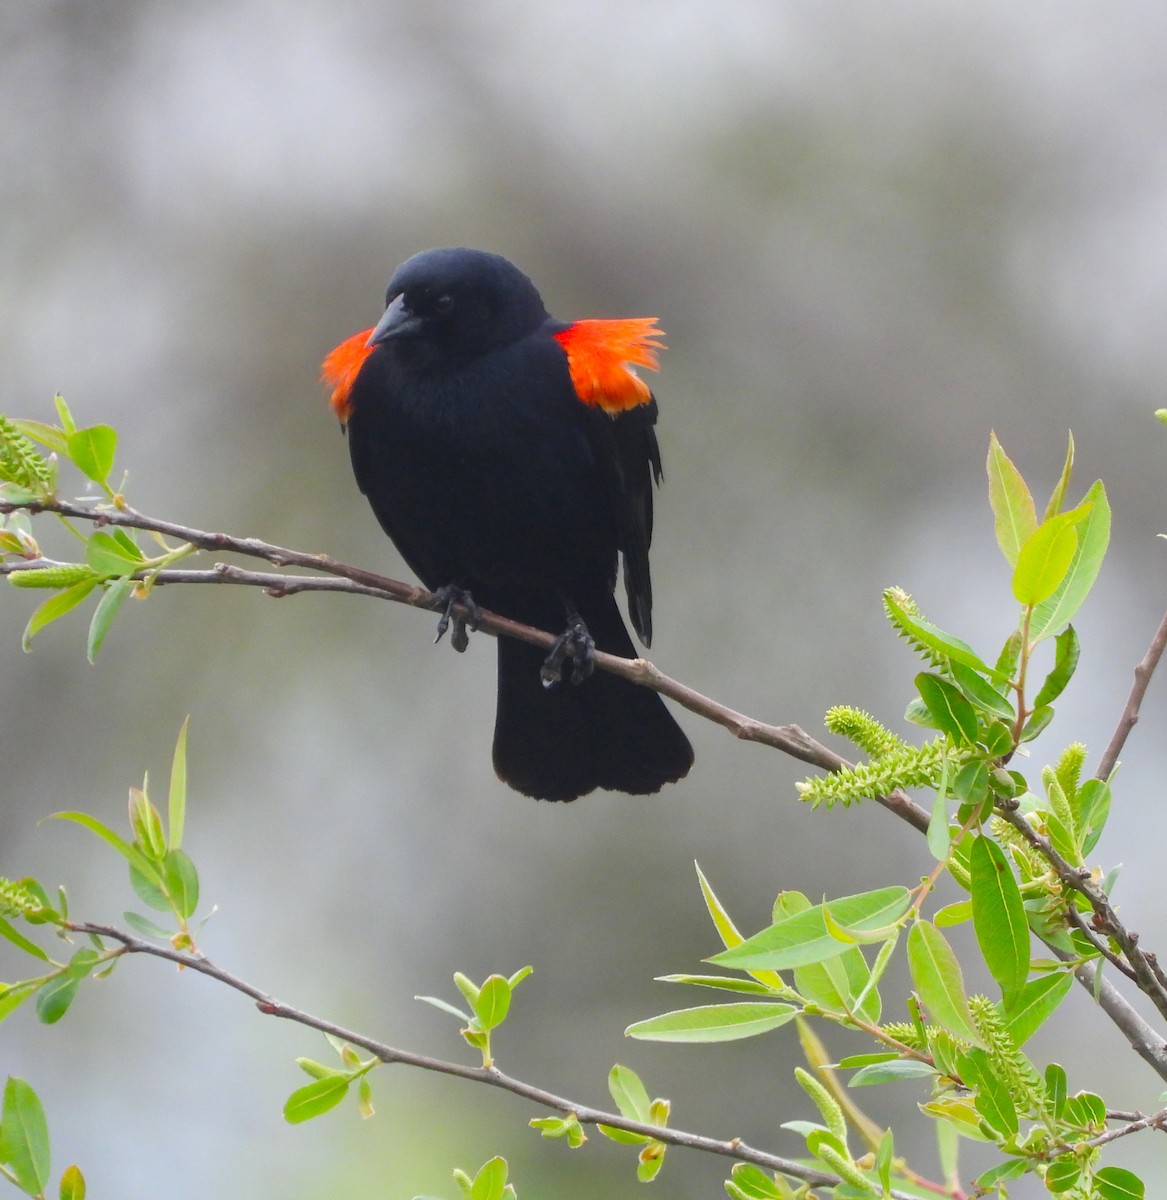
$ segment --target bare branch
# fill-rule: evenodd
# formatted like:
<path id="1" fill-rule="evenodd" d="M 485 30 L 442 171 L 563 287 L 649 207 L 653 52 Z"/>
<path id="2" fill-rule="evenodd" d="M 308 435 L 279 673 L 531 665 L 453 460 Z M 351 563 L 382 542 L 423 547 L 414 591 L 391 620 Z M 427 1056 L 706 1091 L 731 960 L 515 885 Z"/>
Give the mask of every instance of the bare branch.
<path id="1" fill-rule="evenodd" d="M 805 1181 L 813 1187 L 829 1188 L 842 1182 L 838 1177 L 803 1165 L 795 1161 L 750 1146 L 739 1139 L 720 1140 L 703 1135 L 633 1121 L 620 1114 L 584 1105 L 509 1076 L 495 1068 L 473 1067 L 393 1047 L 281 1002 L 253 985 L 219 967 L 203 955 L 179 951 L 170 946 L 151 943 L 112 926 L 83 922 L 64 922 L 69 931 L 117 941 L 127 953 L 142 954 L 167 960 L 213 979 L 252 999 L 261 1013 L 281 1018 L 326 1033 L 372 1054 L 386 1064 L 400 1064 L 495 1087 L 565 1115 L 574 1115 L 582 1125 L 602 1124 L 655 1139 L 666 1144 L 702 1151 L 757 1165 Z M 897 1200 L 913 1200 L 908 1194 L 894 1189 L 890 1194 Z"/>
<path id="2" fill-rule="evenodd" d="M 1127 738 L 1139 719 L 1141 704 L 1153 674 L 1167 644 L 1167 614 L 1165 614 L 1155 634 L 1144 658 L 1134 670 L 1134 681 L 1118 725 L 1099 764 L 1096 777 L 1104 780 L 1109 778 L 1117 764 Z"/>
<path id="3" fill-rule="evenodd" d="M 324 554 L 310 554 L 255 539 L 205 531 L 146 516 L 128 507 L 98 509 L 66 501 L 0 503 L 0 513 L 16 511 L 46 512 L 103 525 L 142 529 L 214 552 L 225 552 L 321 573 L 317 577 L 281 572 L 253 572 L 220 562 L 208 571 L 165 570 L 154 573 L 155 584 L 211 583 L 253 586 L 279 598 L 311 591 L 330 591 L 371 596 L 421 608 L 433 608 L 434 597 L 427 590 L 342 563 Z M 645 658 L 625 659 L 597 651 L 596 666 L 656 691 L 744 740 L 762 743 L 821 770 L 836 771 L 851 764 L 808 735 L 797 725 L 771 725 L 746 716 L 665 675 Z M 1167 1017 L 1167 980 L 1153 955 L 1138 950 L 1137 935 L 1124 929 L 1103 893 L 1070 865 L 1017 814 L 1000 812 L 1049 861 L 1065 885 L 1085 894 L 1101 920 L 1100 930 L 1120 944 L 1138 985 Z M 1107 980 L 1095 981 L 1096 965 L 1084 964 L 1074 972 L 1140 1056 L 1167 1080 L 1167 1044 Z M 1108 773 L 1138 715 L 1139 704 L 1167 640 L 1166 616 L 1147 655 L 1136 671 L 1136 681 L 1121 722 L 1099 770 L 1100 776 Z M 480 630 L 496 636 L 508 636 L 550 648 L 554 635 L 482 610 Z M 919 832 L 926 831 L 930 815 L 903 792 L 875 799 Z M 0 575 L 37 566 L 35 562 L 0 563 Z"/>
<path id="4" fill-rule="evenodd" d="M 139 529 L 164 535 L 212 552 L 226 552 L 264 560 L 281 567 L 294 566 L 348 581 L 355 586 L 327 585 L 304 576 L 245 571 L 220 563 L 211 571 L 165 570 L 153 573 L 158 584 L 197 583 L 227 583 L 258 587 L 277 597 L 311 591 L 335 591 L 368 595 L 431 610 L 436 602 L 432 592 L 349 565 L 322 554 L 310 554 L 255 539 L 205 531 L 146 516 L 130 508 L 100 509 L 68 502 L 43 500 L 20 503 L 0 503 L 0 514 L 21 509 L 31 513 L 48 512 L 94 523 Z M 797 725 L 772 725 L 748 717 L 674 680 L 643 658 L 626 659 L 597 650 L 595 666 L 656 691 L 702 717 L 722 726 L 739 739 L 761 743 L 820 769 L 834 772 L 849 763 L 808 735 Z M 482 609 L 479 630 L 497 636 L 508 636 L 550 649 L 556 636 Z M 921 832 L 927 831 L 929 814 L 901 791 L 876 800 Z M 48 562 L 0 563 L 0 575 L 48 564 Z M 458 605 L 455 610 L 468 616 Z"/>

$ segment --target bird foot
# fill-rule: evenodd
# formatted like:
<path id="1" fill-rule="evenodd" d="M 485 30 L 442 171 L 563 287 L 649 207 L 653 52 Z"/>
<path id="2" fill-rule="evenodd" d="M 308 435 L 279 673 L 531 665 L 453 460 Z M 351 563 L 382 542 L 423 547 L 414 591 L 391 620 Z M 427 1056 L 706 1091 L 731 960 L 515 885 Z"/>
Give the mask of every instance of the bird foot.
<path id="1" fill-rule="evenodd" d="M 455 651 L 462 653 L 467 649 L 469 642 L 468 631 L 477 631 L 482 613 L 469 592 L 451 583 L 434 592 L 433 608 L 442 612 L 433 644 L 437 644 L 452 626 L 451 644 Z M 455 606 L 460 606 L 467 610 L 467 616 L 454 611 Z"/>
<path id="2" fill-rule="evenodd" d="M 559 636 L 541 667 L 540 675 L 545 689 L 562 681 L 564 663 L 569 657 L 573 659 L 571 678 L 572 684 L 580 684 L 594 672 L 595 642 L 582 619 L 575 615 L 565 631 Z"/>

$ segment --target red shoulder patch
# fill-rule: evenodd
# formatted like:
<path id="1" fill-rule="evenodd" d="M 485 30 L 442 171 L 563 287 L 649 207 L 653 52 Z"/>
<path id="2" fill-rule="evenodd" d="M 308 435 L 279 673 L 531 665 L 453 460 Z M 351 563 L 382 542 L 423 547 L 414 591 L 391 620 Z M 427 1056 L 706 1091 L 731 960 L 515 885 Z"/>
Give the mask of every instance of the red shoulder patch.
<path id="1" fill-rule="evenodd" d="M 572 383 L 580 402 L 601 409 L 611 415 L 648 403 L 651 397 L 650 387 L 634 372 L 635 365 L 658 370 L 658 351 L 664 349 L 663 332 L 657 325 L 657 317 L 611 320 L 582 320 L 553 335 L 566 352 Z"/>
<path id="2" fill-rule="evenodd" d="M 337 346 L 327 355 L 322 364 L 321 381 L 332 388 L 329 402 L 332 409 L 342 423 L 347 422 L 351 411 L 350 394 L 357 375 L 373 348 L 366 345 L 372 332 L 372 328 L 354 335 Z"/>

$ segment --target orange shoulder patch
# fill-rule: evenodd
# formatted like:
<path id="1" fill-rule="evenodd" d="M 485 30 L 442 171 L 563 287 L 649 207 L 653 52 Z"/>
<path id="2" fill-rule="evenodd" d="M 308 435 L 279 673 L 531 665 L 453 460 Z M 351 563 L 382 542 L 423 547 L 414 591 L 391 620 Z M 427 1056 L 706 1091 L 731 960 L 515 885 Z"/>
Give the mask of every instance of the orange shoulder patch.
<path id="1" fill-rule="evenodd" d="M 373 349 L 366 344 L 372 332 L 371 328 L 354 335 L 337 346 L 327 355 L 322 364 L 321 382 L 332 388 L 329 404 L 341 423 L 346 423 L 351 411 L 350 394 L 357 375 L 366 359 Z"/>
<path id="2" fill-rule="evenodd" d="M 553 335 L 566 352 L 572 383 L 581 402 L 601 409 L 611 415 L 648 403 L 651 397 L 650 387 L 633 370 L 636 365 L 658 370 L 658 351 L 664 349 L 663 332 L 657 325 L 657 317 L 611 320 L 582 320 Z"/>

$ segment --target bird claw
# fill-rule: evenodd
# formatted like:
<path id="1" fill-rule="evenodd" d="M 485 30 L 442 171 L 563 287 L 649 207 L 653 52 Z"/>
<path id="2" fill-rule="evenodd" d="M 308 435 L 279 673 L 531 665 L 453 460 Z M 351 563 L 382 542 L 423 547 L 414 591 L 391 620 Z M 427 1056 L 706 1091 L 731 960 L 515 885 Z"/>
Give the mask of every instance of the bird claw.
<path id="1" fill-rule="evenodd" d="M 477 631 L 482 613 L 470 592 L 451 584 L 438 589 L 434 594 L 433 608 L 442 612 L 437 628 L 434 644 L 438 643 L 452 626 L 451 644 L 455 651 L 462 653 L 467 649 L 469 642 L 468 631 Z M 461 606 L 469 613 L 465 616 L 454 611 L 455 606 Z"/>
<path id="2" fill-rule="evenodd" d="M 562 681 L 564 663 L 570 657 L 573 661 L 571 676 L 571 684 L 579 685 L 595 671 L 595 643 L 582 619 L 575 617 L 553 645 L 540 670 L 543 687 L 549 688 Z"/>

